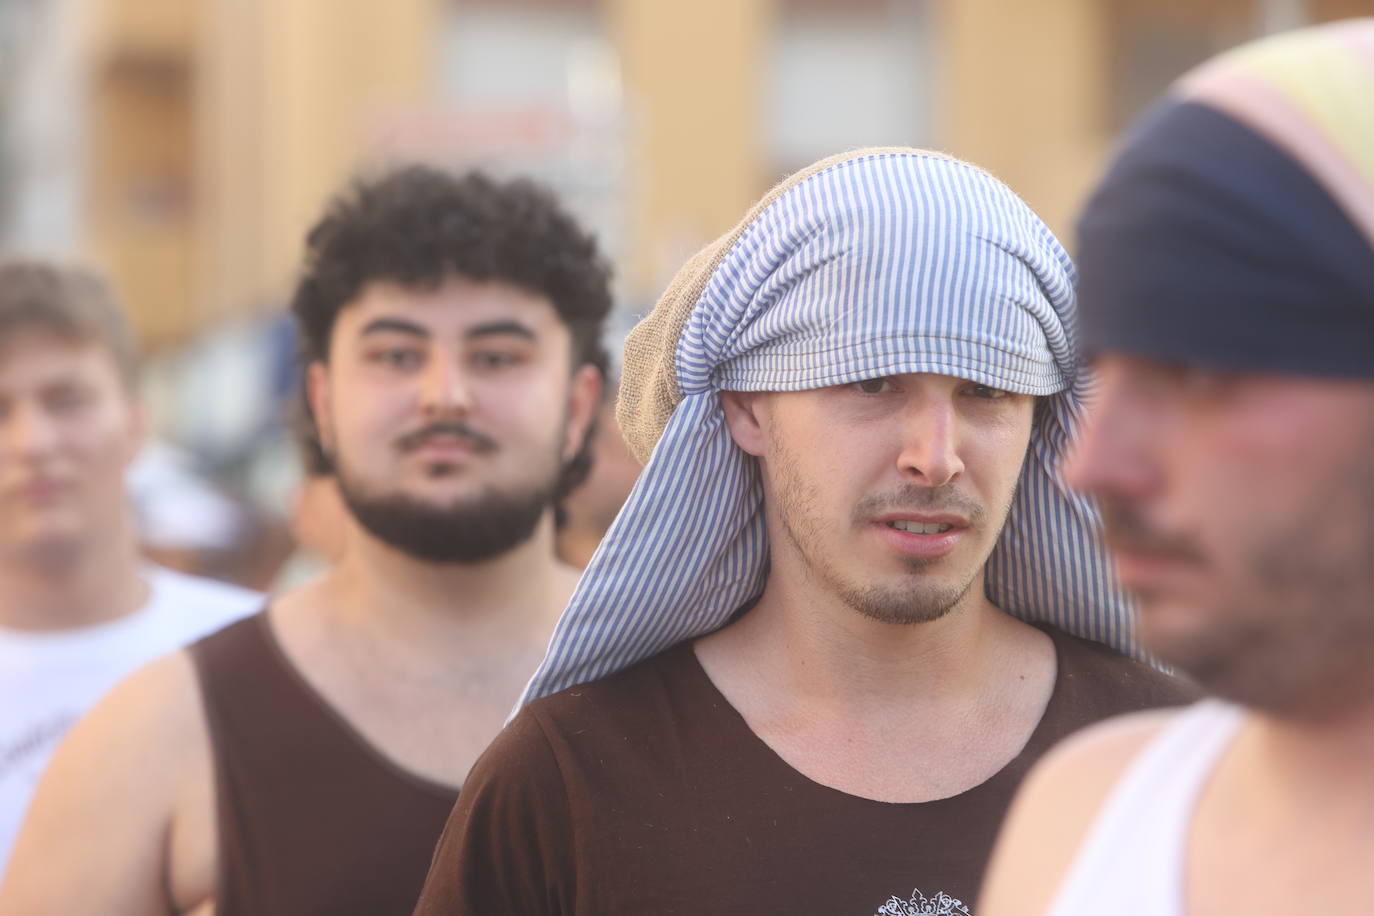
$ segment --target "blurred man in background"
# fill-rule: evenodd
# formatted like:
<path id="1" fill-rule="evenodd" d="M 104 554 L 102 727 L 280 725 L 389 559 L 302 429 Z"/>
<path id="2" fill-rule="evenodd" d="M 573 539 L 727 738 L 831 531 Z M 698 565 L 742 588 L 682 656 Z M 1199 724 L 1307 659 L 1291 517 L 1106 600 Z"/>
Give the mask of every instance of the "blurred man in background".
<path id="1" fill-rule="evenodd" d="M 110 686 L 138 666 L 260 608 L 259 594 L 142 563 L 134 518 L 124 474 L 143 442 L 143 416 L 135 393 L 137 369 L 133 334 L 106 284 L 89 272 L 41 260 L 0 260 L 0 875 L 39 776 L 64 733 Z"/>
<path id="2" fill-rule="evenodd" d="M 302 383 L 299 400 L 289 419 L 301 471 L 299 483 L 289 505 L 287 519 L 294 547 L 278 574 L 272 590 L 277 593 L 301 586 L 320 575 L 343 556 L 348 525 L 348 510 L 339 491 L 332 464 L 319 440 L 318 430 L 310 412 L 307 393 Z"/>
<path id="3" fill-rule="evenodd" d="M 591 446 L 595 459 L 585 481 L 574 490 L 562 504 L 562 516 L 557 532 L 557 552 L 563 562 L 580 569 L 585 568 L 628 496 L 640 471 L 640 464 L 628 447 L 620 431 L 615 415 L 616 391 L 618 384 L 612 384 L 599 412 Z"/>
<path id="4" fill-rule="evenodd" d="M 497 731 L 537 663 L 578 575 L 554 555 L 554 506 L 587 469 L 585 444 L 599 402 L 605 358 L 599 334 L 610 303 L 607 272 L 593 241 L 538 186 L 410 166 L 361 183 L 335 201 L 308 238 L 305 267 L 293 303 L 307 346 L 310 407 L 349 514 L 342 556 L 323 577 L 274 601 L 268 611 L 139 672 L 78 727 L 57 760 L 21 839 L 10 883 L 0 893 L 0 910 L 30 914 L 199 912 L 212 907 L 217 916 L 323 913 L 405 913 L 414 905 L 436 839 L 472 762 Z"/>
<path id="5" fill-rule="evenodd" d="M 1193 73 L 1134 131 L 1082 217 L 1081 257 L 1085 339 L 1099 366 L 1102 393 L 1070 474 L 1075 484 L 1101 497 L 1123 580 L 1140 594 L 1143 642 L 1217 695 L 1185 712 L 1114 721 L 1070 744 L 1032 778 L 1007 827 L 981 916 L 1131 914 L 1155 916 L 1370 912 L 1374 890 L 1374 452 L 1374 19 L 1280 35 L 1230 53 Z"/>

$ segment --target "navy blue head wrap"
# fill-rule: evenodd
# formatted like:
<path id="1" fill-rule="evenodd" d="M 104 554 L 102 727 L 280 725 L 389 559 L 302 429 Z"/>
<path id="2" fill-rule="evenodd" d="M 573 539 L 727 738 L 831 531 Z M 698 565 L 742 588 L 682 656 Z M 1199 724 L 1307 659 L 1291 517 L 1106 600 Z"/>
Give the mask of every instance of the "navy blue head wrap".
<path id="1" fill-rule="evenodd" d="M 1085 352 L 1120 351 L 1185 365 L 1335 377 L 1374 377 L 1374 19 L 1295 32 L 1233 52 L 1181 82 L 1175 94 L 1139 122 L 1087 207 L 1079 225 L 1079 295 Z"/>

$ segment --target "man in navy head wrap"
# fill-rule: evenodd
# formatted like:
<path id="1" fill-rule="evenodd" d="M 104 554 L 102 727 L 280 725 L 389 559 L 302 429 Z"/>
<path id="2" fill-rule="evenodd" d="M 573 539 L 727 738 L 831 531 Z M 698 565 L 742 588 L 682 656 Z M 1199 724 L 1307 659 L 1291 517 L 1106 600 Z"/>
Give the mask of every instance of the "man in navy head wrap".
<path id="1" fill-rule="evenodd" d="M 1112 723 L 1066 748 L 1032 778 L 1009 823 L 981 914 L 1150 914 L 1154 916 L 1370 912 L 1374 895 L 1374 445 L 1374 19 L 1303 30 L 1244 47 L 1192 73 L 1132 134 L 1082 217 L 1080 290 L 1087 350 L 1095 359 L 1101 393 L 1069 474 L 1072 483 L 1100 498 L 1122 581 L 1141 599 L 1138 632 L 1146 648 L 1188 673 L 1216 696 L 1183 713 Z"/>

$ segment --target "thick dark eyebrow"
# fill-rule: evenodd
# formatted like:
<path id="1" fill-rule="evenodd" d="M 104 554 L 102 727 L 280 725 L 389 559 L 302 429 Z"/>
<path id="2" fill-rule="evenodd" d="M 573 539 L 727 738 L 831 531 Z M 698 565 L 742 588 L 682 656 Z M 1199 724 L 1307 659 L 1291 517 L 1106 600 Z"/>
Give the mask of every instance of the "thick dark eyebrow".
<path id="1" fill-rule="evenodd" d="M 468 330 L 464 335 L 467 340 L 471 340 L 494 336 L 513 335 L 533 341 L 538 339 L 536 333 L 524 324 L 513 320 L 506 320 L 479 325 Z"/>
<path id="2" fill-rule="evenodd" d="M 382 317 L 373 320 L 363 327 L 359 336 L 366 336 L 371 334 L 388 332 L 405 334 L 423 338 L 430 338 L 430 334 L 425 328 L 412 322 L 396 318 Z"/>

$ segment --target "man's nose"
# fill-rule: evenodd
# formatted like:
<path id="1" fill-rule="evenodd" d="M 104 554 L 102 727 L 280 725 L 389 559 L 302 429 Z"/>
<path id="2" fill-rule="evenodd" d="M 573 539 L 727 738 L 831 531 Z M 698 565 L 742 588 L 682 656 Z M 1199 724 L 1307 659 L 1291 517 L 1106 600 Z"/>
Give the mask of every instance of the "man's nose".
<path id="1" fill-rule="evenodd" d="M 433 416 L 466 415 L 473 410 L 473 394 L 469 378 L 460 365 L 451 357 L 441 356 L 431 360 L 424 373 L 421 392 L 421 407 L 424 414 Z"/>
<path id="2" fill-rule="evenodd" d="M 1066 480 L 1071 487 L 1087 494 L 1113 498 L 1135 498 L 1147 494 L 1158 482 L 1158 470 L 1151 456 L 1161 431 L 1152 420 L 1150 411 L 1126 390 L 1112 386 L 1102 388 L 1069 452 L 1062 469 Z"/>
<path id="3" fill-rule="evenodd" d="M 903 417 L 903 439 L 898 458 L 898 469 L 902 476 L 930 487 L 938 487 L 950 482 L 965 469 L 959 453 L 959 423 L 952 404 L 928 401 L 910 408 Z"/>

